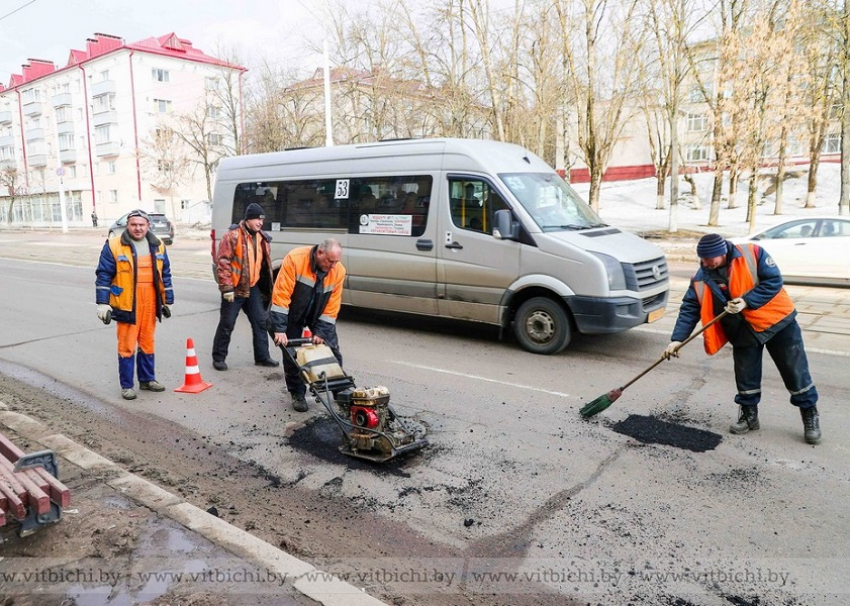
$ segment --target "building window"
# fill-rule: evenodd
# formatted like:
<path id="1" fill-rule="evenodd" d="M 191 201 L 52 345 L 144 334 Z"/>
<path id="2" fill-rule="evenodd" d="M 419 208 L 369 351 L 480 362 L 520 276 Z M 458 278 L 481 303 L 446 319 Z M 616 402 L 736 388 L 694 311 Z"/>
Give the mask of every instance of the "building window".
<path id="1" fill-rule="evenodd" d="M 69 177 L 74 178 L 78 177 L 77 176 L 77 170 L 76 165 L 72 165 L 68 167 L 68 173 Z"/>
<path id="2" fill-rule="evenodd" d="M 71 121 L 71 109 L 67 106 L 63 106 L 56 108 L 56 122 L 59 123 L 69 121 Z"/>
<path id="3" fill-rule="evenodd" d="M 169 100 L 158 99 L 154 99 L 154 105 L 156 113 L 166 114 L 171 112 L 171 106 L 172 102 Z"/>
<path id="4" fill-rule="evenodd" d="M 109 123 L 104 125 L 100 125 L 95 128 L 95 140 L 97 144 L 107 143 L 111 142 L 111 136 L 110 127 Z"/>
<path id="5" fill-rule="evenodd" d="M 707 146 L 703 145 L 687 145 L 685 152 L 685 160 L 688 162 L 703 162 L 708 160 L 709 155 Z"/>
<path id="6" fill-rule="evenodd" d="M 106 163 L 107 170 L 107 174 L 112 175 L 116 174 L 116 164 L 114 161 L 110 161 Z"/>
<path id="7" fill-rule="evenodd" d="M 118 190 L 110 190 L 110 202 L 113 203 L 117 203 L 118 201 Z"/>
<path id="8" fill-rule="evenodd" d="M 93 112 L 97 113 L 101 112 L 110 111 L 115 109 L 115 94 L 104 94 L 94 98 L 93 107 Z"/>
<path id="9" fill-rule="evenodd" d="M 218 119 L 222 117 L 222 112 L 220 108 L 215 106 L 208 106 L 207 111 L 207 117 L 214 119 Z"/>
<path id="10" fill-rule="evenodd" d="M 694 132 L 701 132 L 706 130 L 708 125 L 708 117 L 704 114 L 687 114 L 687 131 Z"/>
<path id="11" fill-rule="evenodd" d="M 209 133 L 207 136 L 207 140 L 209 144 L 214 146 L 218 145 L 222 145 L 223 141 L 223 136 L 219 134 L 213 133 Z"/>
<path id="12" fill-rule="evenodd" d="M 220 84 L 220 79 L 216 77 L 205 77 L 205 86 L 206 90 L 211 91 L 219 90 Z"/>
<path id="13" fill-rule="evenodd" d="M 169 82 L 169 71 L 167 70 L 156 68 L 152 68 L 152 75 L 153 79 L 159 82 Z"/>
<path id="14" fill-rule="evenodd" d="M 180 204 L 181 211 L 182 210 L 186 210 L 189 208 L 190 204 L 191 201 L 187 199 L 181 199 Z"/>
<path id="15" fill-rule="evenodd" d="M 12 146 L 6 146 L 1 148 L 0 149 L 0 159 L 5 160 L 15 160 L 14 150 Z"/>
<path id="16" fill-rule="evenodd" d="M 99 77 L 101 82 L 109 81 L 110 79 L 110 74 L 109 70 L 105 70 L 101 72 L 100 73 Z"/>
<path id="17" fill-rule="evenodd" d="M 22 102 L 26 103 L 38 101 L 40 100 L 40 89 L 36 88 L 30 88 L 22 92 Z"/>
<path id="18" fill-rule="evenodd" d="M 822 149 L 822 153 L 840 153 L 841 149 L 841 137 L 840 133 L 831 133 L 827 135 L 827 136 L 823 144 Z"/>
<path id="19" fill-rule="evenodd" d="M 60 134 L 58 138 L 59 146 L 60 151 L 70 150 L 74 148 L 74 136 L 70 134 L 64 133 L 66 134 Z"/>

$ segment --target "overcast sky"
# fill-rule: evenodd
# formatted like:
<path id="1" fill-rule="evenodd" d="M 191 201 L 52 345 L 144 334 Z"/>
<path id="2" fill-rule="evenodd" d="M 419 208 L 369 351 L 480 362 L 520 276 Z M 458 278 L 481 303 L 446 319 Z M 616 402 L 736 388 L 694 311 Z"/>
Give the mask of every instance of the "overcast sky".
<path id="1" fill-rule="evenodd" d="M 86 39 L 99 32 L 121 37 L 128 43 L 173 32 L 182 38 L 190 40 L 196 48 L 213 55 L 219 43 L 240 48 L 245 56 L 242 63 L 249 65 L 262 56 L 274 63 L 313 69 L 320 66 L 321 58 L 315 55 L 302 43 L 306 35 L 321 47 L 322 34 L 321 24 L 308 7 L 321 6 L 321 0 L 0 0 L 0 82 L 7 86 L 12 73 L 20 74 L 22 65 L 30 58 L 52 61 L 59 68 L 65 66 L 70 49 L 84 50 Z"/>

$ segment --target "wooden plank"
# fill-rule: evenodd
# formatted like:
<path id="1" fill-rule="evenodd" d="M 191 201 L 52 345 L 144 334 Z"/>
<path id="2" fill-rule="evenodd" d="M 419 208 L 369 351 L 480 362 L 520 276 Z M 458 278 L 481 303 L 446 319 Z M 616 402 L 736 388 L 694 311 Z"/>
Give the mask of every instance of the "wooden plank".
<path id="1" fill-rule="evenodd" d="M 26 504 L 27 500 L 27 491 L 19 481 L 13 472 L 9 471 L 6 467 L 0 464 L 0 481 L 3 481 L 7 484 L 17 497 L 20 500 Z M 0 463 L 5 459 L 0 458 Z"/>
<path id="2" fill-rule="evenodd" d="M 7 506 L 6 511 L 10 512 L 17 519 L 24 519 L 26 516 L 26 507 L 20 498 L 15 494 L 13 489 L 5 482 L 5 478 L 0 478 L 0 494 L 3 494 L 7 500 Z"/>
<path id="3" fill-rule="evenodd" d="M 38 467 L 33 470 L 44 479 L 48 487 L 48 492 L 52 501 L 56 503 L 62 508 L 70 507 L 71 501 L 70 490 L 61 482 L 50 474 L 47 470 L 42 467 Z"/>
<path id="4" fill-rule="evenodd" d="M 24 452 L 0 432 L 0 455 L 13 462 L 17 461 L 20 457 L 24 455 Z"/>

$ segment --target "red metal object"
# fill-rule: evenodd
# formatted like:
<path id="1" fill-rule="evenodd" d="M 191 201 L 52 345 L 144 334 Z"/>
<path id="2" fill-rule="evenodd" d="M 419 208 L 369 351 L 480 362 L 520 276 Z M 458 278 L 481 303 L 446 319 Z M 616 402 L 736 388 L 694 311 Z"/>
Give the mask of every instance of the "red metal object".
<path id="1" fill-rule="evenodd" d="M 352 406 L 350 410 L 351 420 L 354 425 L 371 429 L 374 429 L 378 427 L 380 423 L 379 417 L 375 409 L 361 406 Z"/>

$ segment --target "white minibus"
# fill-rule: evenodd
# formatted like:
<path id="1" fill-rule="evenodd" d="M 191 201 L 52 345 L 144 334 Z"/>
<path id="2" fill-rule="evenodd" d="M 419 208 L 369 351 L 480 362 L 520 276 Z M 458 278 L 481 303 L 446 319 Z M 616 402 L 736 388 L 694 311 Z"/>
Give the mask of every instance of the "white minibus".
<path id="1" fill-rule="evenodd" d="M 491 141 L 458 139 L 416 139 L 295 150 L 224 158 L 219 165 L 213 197 L 212 236 L 214 249 L 229 227 L 243 218 L 246 206 L 254 201 L 265 209 L 264 229 L 271 235 L 275 272 L 288 250 L 332 237 L 341 242 L 347 275 L 343 299 L 345 305 L 490 323 L 512 332 L 524 350 L 549 355 L 564 350 L 574 334 L 612 334 L 662 317 L 669 291 L 668 267 L 662 250 L 637 236 L 605 223 L 547 163 L 521 146 Z"/>

